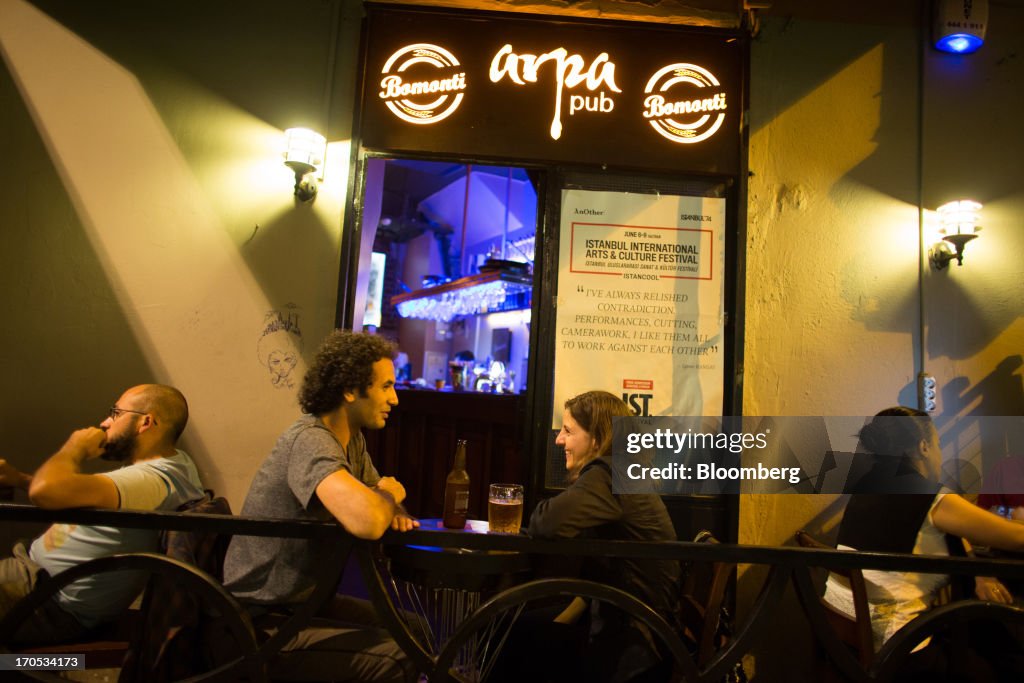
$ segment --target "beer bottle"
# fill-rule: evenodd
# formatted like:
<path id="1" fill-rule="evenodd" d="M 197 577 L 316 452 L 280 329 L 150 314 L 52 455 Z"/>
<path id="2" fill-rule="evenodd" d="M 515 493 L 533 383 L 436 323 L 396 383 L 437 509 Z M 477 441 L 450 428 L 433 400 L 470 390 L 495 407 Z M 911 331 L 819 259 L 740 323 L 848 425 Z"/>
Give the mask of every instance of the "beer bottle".
<path id="1" fill-rule="evenodd" d="M 468 514 L 470 478 L 466 470 L 466 440 L 460 439 L 457 444 L 454 464 L 446 479 L 444 501 L 443 524 L 446 528 L 457 529 L 464 529 Z"/>

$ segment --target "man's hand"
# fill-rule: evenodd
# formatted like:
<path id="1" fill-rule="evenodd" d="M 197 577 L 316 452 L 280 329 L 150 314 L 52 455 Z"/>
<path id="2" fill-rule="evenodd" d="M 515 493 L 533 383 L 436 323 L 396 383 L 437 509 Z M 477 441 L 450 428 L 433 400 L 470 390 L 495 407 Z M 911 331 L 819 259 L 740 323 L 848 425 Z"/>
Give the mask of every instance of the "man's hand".
<path id="1" fill-rule="evenodd" d="M 392 531 L 405 532 L 419 527 L 420 523 L 414 518 L 403 512 L 399 512 L 394 517 L 391 524 Z"/>
<path id="2" fill-rule="evenodd" d="M 97 459 L 102 456 L 106 442 L 106 432 L 100 428 L 94 427 L 88 427 L 73 432 L 67 441 L 64 447 L 69 449 L 81 455 L 80 463 L 88 460 Z"/>
<path id="3" fill-rule="evenodd" d="M 4 459 L 0 458 L 0 487 L 11 487 L 23 489 L 27 491 L 31 480 L 31 475 L 22 472 L 10 464 Z"/>
<path id="4" fill-rule="evenodd" d="M 33 477 L 29 489 L 29 498 L 36 505 L 45 509 L 63 509 L 77 507 L 94 507 L 110 509 L 117 509 L 120 504 L 120 495 L 113 479 L 101 474 L 83 474 L 80 467 L 87 460 L 99 458 L 103 454 L 106 443 L 106 432 L 100 428 L 90 427 L 73 432 L 60 450 L 41 465 Z"/>
<path id="5" fill-rule="evenodd" d="M 975 577 L 975 592 L 978 599 L 1000 603 L 1009 604 L 1013 603 L 1013 596 L 1009 590 L 998 580 L 992 577 L 979 577 Z"/>
<path id="6" fill-rule="evenodd" d="M 397 484 L 396 492 L 404 496 L 404 489 L 391 478 L 382 479 L 378 485 L 370 487 L 354 477 L 348 470 L 340 469 L 322 480 L 316 489 L 316 495 L 324 506 L 347 531 L 358 538 L 375 540 L 379 538 L 390 528 L 396 514 L 402 510 L 395 504 L 393 492 L 387 490 L 389 486 L 394 489 Z"/>
<path id="7" fill-rule="evenodd" d="M 396 505 L 400 505 L 404 500 L 406 496 L 406 492 L 403 485 L 396 479 L 392 477 L 382 477 L 377 483 L 376 488 L 387 493 L 393 498 Z"/>

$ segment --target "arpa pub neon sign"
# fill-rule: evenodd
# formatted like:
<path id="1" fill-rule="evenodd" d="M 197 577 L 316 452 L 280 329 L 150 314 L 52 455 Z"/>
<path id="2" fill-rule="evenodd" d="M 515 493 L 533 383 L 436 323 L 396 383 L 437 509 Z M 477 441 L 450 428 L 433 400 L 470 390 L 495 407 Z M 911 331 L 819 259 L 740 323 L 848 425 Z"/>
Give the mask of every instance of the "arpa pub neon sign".
<path id="1" fill-rule="evenodd" d="M 615 64 L 610 61 L 608 53 L 602 51 L 588 66 L 583 57 L 577 54 L 571 54 L 562 46 L 541 55 L 516 54 L 510 44 L 505 44 L 492 58 L 489 73 L 490 80 L 496 84 L 506 76 L 515 84 L 520 86 L 538 82 L 540 67 L 549 61 L 555 68 L 555 91 L 554 112 L 549 131 L 552 139 L 558 140 L 562 133 L 561 110 L 564 90 L 573 90 L 582 84 L 594 96 L 570 95 L 570 117 L 577 111 L 584 110 L 606 113 L 614 110 L 614 99 L 600 88 L 607 87 L 609 91 L 616 93 L 622 92 L 615 82 Z"/>
<path id="2" fill-rule="evenodd" d="M 544 77 L 553 78 L 554 92 L 553 113 L 549 128 L 550 138 L 560 140 L 563 130 L 563 103 L 568 95 L 568 114 L 573 117 L 579 112 L 607 114 L 613 111 L 623 91 L 616 81 L 616 65 L 607 52 L 602 52 L 589 62 L 583 56 L 559 47 L 542 54 L 519 53 L 507 42 L 491 57 L 488 78 L 493 83 L 507 81 L 516 86 L 529 86 L 541 82 Z M 415 43 L 400 48 L 388 58 L 382 70 L 379 96 L 394 115 L 406 122 L 418 125 L 438 123 L 454 113 L 467 93 L 466 75 L 455 55 L 444 47 L 428 43 Z M 674 143 L 693 144 L 706 140 L 717 132 L 724 122 L 728 99 L 719 81 L 709 70 L 697 64 L 678 62 L 659 68 L 645 84 L 641 115 L 658 134 Z"/>

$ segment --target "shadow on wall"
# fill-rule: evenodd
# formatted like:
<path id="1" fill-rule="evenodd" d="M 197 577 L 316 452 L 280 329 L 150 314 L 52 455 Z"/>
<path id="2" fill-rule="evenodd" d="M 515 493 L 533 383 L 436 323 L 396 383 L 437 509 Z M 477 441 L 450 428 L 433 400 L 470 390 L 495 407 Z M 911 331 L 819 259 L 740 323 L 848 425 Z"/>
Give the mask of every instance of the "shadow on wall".
<path id="1" fill-rule="evenodd" d="M 0 102 L 4 111 L 5 163 L 0 166 L 0 181 L 5 193 L 20 201 L 0 201 L 0 291 L 5 292 L 4 334 L 0 335 L 0 358 L 4 359 L 5 386 L 0 411 L 5 457 L 27 467 L 56 451 L 73 429 L 98 424 L 124 389 L 155 376 L 140 349 L 100 260 L 86 234 L 76 210 L 6 68 L 0 70 Z M 31 220 L 25 215 L 26 207 L 31 207 Z"/>
<path id="2" fill-rule="evenodd" d="M 336 292 L 337 249 L 319 216 L 330 203 L 314 211 L 284 211 L 293 204 L 289 180 L 271 199 L 258 206 L 284 215 L 264 217 L 251 207 L 262 199 L 259 192 L 240 182 L 227 188 L 226 199 L 216 206 L 206 177 L 220 155 L 231 165 L 251 128 L 276 129 L 246 114 L 247 129 L 233 133 L 223 121 L 242 118 L 224 99 L 182 79 L 171 65 L 145 53 L 147 22 L 123 23 L 111 9 L 93 13 L 73 30 L 22 0 L 6 0 L 0 27 L 6 64 L 3 97 L 11 104 L 0 112 L 6 175 L 17 173 L 5 186 L 2 203 L 5 278 L 17 278 L 3 291 L 20 292 L 30 282 L 24 301 L 10 304 L 9 323 L 19 334 L 4 339 L 15 350 L 2 356 L 21 372 L 34 375 L 18 385 L 40 384 L 40 401 L 25 402 L 37 410 L 24 424 L 52 415 L 52 408 L 38 412 L 40 404 L 88 405 L 100 392 L 102 409 L 60 431 L 97 422 L 123 387 L 156 377 L 169 378 L 186 393 L 194 409 L 185 447 L 203 460 L 211 453 L 262 452 L 278 416 L 295 412 L 289 392 L 250 393 L 261 424 L 244 424 L 246 415 L 220 412 L 225 393 L 266 387 L 267 368 L 260 368 L 251 345 L 266 312 L 293 301 L 331 326 Z M 216 469 L 206 460 L 207 483 L 240 499 L 249 475 L 242 467 Z M 131 57 L 128 70 L 82 36 L 91 30 L 101 37 L 114 30 L 124 37 L 120 45 Z M 270 228 L 255 236 L 248 227 L 247 263 L 238 257 L 243 239 L 228 239 L 233 225 L 253 226 L 251 215 Z M 180 103 L 156 103 L 150 92 L 161 92 L 165 100 L 187 88 L 200 94 Z M 56 332 L 48 345 L 31 338 Z M 289 176 L 278 155 L 272 166 Z M 153 75 L 175 74 L 172 84 Z M 54 362 L 36 362 L 48 350 Z M 238 443 L 240 430 L 251 443 Z M 323 91 L 322 77 L 311 90 Z"/>
<path id="3" fill-rule="evenodd" d="M 930 358 L 963 361 L 987 371 L 1000 359 L 1021 351 L 1023 281 L 1020 276 L 1020 254 L 1024 246 L 1024 235 L 1019 228 L 1024 202 L 1019 170 L 1021 154 L 1024 150 L 1024 132 L 1017 121 L 1024 102 L 1024 90 L 1019 86 L 1024 75 L 1020 35 L 1024 27 L 1024 7 L 1017 3 L 993 3 L 985 45 L 976 53 L 964 56 L 949 55 L 929 49 L 925 53 L 925 162 L 923 172 L 924 204 L 929 210 L 953 199 L 972 198 L 983 203 L 980 238 L 967 250 L 963 266 L 931 271 L 926 279 L 929 331 L 926 350 Z M 985 392 L 988 414 L 1020 414 L 1019 402 L 997 404 L 996 397 Z M 980 385 L 980 374 L 953 366 L 950 375 L 963 373 Z M 966 410 L 971 404 L 946 402 L 945 406 Z M 1017 399 L 1019 394 L 1009 394 L 1006 399 Z"/>
<path id="4" fill-rule="evenodd" d="M 1024 131 L 1007 118 L 1024 106 L 1024 92 L 1019 87 L 1022 66 L 1015 37 L 1024 26 L 1023 10 L 1002 6 L 984 50 L 966 57 L 941 54 L 921 44 L 920 33 L 924 18 L 898 26 L 826 25 L 811 21 L 769 20 L 757 41 L 758 59 L 752 65 L 752 133 L 813 98 L 812 113 L 794 117 L 810 130 L 802 145 L 831 146 L 830 155 L 810 154 L 799 145 L 787 151 L 787 159 L 804 157 L 800 172 L 813 185 L 815 175 L 842 169 L 842 155 L 855 159 L 867 119 L 876 118 L 870 137 L 871 150 L 828 188 L 832 214 L 823 214 L 859 231 L 859 239 L 853 243 L 824 235 L 825 247 L 853 250 L 837 257 L 840 263 L 839 295 L 853 310 L 852 316 L 870 331 L 907 332 L 912 355 L 919 355 L 918 309 L 921 286 L 926 289 L 927 357 L 969 360 L 986 351 L 998 358 L 1006 351 L 997 340 L 1021 319 L 1019 274 L 1005 258 L 1023 246 L 1015 223 L 1022 203 L 1016 169 L 1024 142 Z M 998 247 L 983 246 L 992 257 L 940 272 L 930 270 L 922 284 L 915 275 L 919 258 L 918 211 L 922 191 L 925 210 L 961 195 L 975 197 L 987 205 L 982 240 L 999 240 Z M 771 73 L 795 74 L 800 77 L 773 80 Z M 900 395 L 913 400 L 916 388 Z M 965 150 L 969 150 L 971 164 L 965 164 Z"/>
<path id="5" fill-rule="evenodd" d="M 0 436 L 4 444 L 2 456 L 23 470 L 32 472 L 60 447 L 74 429 L 98 425 L 125 388 L 152 379 L 158 374 L 147 362 L 102 265 L 7 69 L 0 67 L 0 103 L 4 124 L 0 129 L 0 148 L 5 149 L 5 162 L 0 165 L 0 183 L 4 196 L 16 197 L 18 201 L 0 201 L 0 291 L 4 291 L 4 332 L 0 336 L 0 357 L 4 362 L 4 391 L 0 393 Z M 0 531 L 0 554 L 5 554 L 15 538 L 33 536 L 39 529 L 28 525 L 13 525 Z M 16 503 L 27 500 L 20 493 Z"/>
<path id="6" fill-rule="evenodd" d="M 1021 355 L 1015 355 L 1006 358 L 998 364 L 995 370 L 984 378 L 973 387 L 968 388 L 965 381 L 961 382 L 962 378 L 958 378 L 948 384 L 943 393 L 943 401 L 955 402 L 960 405 L 972 405 L 976 406 L 968 413 L 969 416 L 1024 415 L 1024 382 L 1020 373 L 1024 360 Z"/>
<path id="7" fill-rule="evenodd" d="M 815 21 L 794 21 L 786 17 L 770 17 L 763 22 L 761 31 L 755 40 L 758 59 L 752 62 L 750 102 L 757 104 L 751 107 L 750 130 L 751 137 L 832 78 L 838 73 L 878 45 L 878 32 L 854 25 L 847 31 L 836 31 L 834 25 L 829 25 L 824 32 Z M 798 78 L 772 78 L 771 74 L 799 74 Z M 846 108 L 850 103 L 837 100 L 834 105 L 837 111 Z"/>
<path id="8" fill-rule="evenodd" d="M 836 291 L 819 305 L 843 308 L 869 331 L 909 333 L 907 340 L 910 356 L 917 348 L 917 312 L 917 225 L 916 138 L 905 133 L 916 125 L 915 92 L 905 86 L 909 74 L 916 74 L 916 27 L 909 26 L 837 25 L 775 18 L 766 23 L 756 43 L 757 57 L 752 64 L 751 91 L 751 138 L 760 129 L 774 124 L 764 140 L 769 145 L 785 144 L 784 153 L 765 156 L 765 178 L 785 178 L 796 187 L 778 187 L 775 204 L 780 226 L 797 242 L 815 239 L 815 248 L 827 252 L 820 258 L 782 266 L 814 271 L 826 292 Z M 796 231 L 812 216 L 820 233 L 811 238 Z M 900 246 L 893 243 L 893 227 L 906 223 Z"/>
<path id="9" fill-rule="evenodd" d="M 348 140 L 350 131 L 357 21 L 348 19 L 340 25 L 340 43 L 332 45 L 334 26 L 360 8 L 358 3 L 313 3 L 297 13 L 294 8 L 267 0 L 246 3 L 208 3 L 194 2 L 126 4 L 112 0 L 100 0 L 85 4 L 68 0 L 36 0 L 33 4 L 135 76 L 190 168 L 267 299 L 273 305 L 296 300 L 305 301 L 312 316 L 322 312 L 308 305 L 319 291 L 335 292 L 340 215 L 333 225 L 310 204 L 292 203 L 290 173 L 266 144 L 275 145 L 277 132 L 300 124 L 323 130 L 326 113 L 330 111 L 329 140 Z M 266 192 L 245 184 L 256 166 L 265 166 L 282 178 Z M 333 303 L 323 301 L 323 308 L 333 320 Z M 324 183 L 345 183 L 337 172 Z M 331 108 L 325 107 L 324 97 L 332 91 Z M 330 91 L 326 86 L 337 70 L 337 79 Z"/>
<path id="10" fill-rule="evenodd" d="M 322 116 L 325 79 L 333 76 L 328 67 L 336 10 L 351 19 L 362 15 L 358 2 L 320 2 L 303 4 L 300 11 L 290 4 L 266 0 L 209 3 L 197 1 L 124 3 L 119 0 L 91 0 L 86 4 L 73 0 L 33 0 L 33 4 L 137 75 L 145 88 L 160 80 L 151 78 L 150 69 L 171 70 L 223 98 L 254 117 L 281 130 L 296 125 L 296 118 L 310 117 L 309 126 Z M 347 80 L 336 84 L 337 104 L 351 108 L 354 83 Z M 339 52 L 353 51 L 351 34 L 343 34 Z M 329 139 L 349 138 L 350 129 L 326 131 Z M 338 121 L 351 121 L 350 111 L 336 111 Z M 158 102 L 162 93 L 154 89 L 149 95 Z M 337 75 L 344 79 L 350 78 L 343 70 Z"/>
<path id="11" fill-rule="evenodd" d="M 984 474 L 990 471 L 1003 457 L 1024 456 L 1024 436 L 1020 416 L 1024 415 L 1024 382 L 1020 373 L 1024 360 L 1019 354 L 1006 358 L 989 374 L 972 387 L 966 377 L 957 377 L 943 387 L 941 394 L 942 405 L 971 406 L 963 415 L 936 418 L 936 424 L 940 431 L 946 477 L 960 489 L 972 493 L 978 492 Z"/>
<path id="12" fill-rule="evenodd" d="M 883 40 L 873 48 L 878 70 L 877 83 L 857 91 L 863 100 L 870 98 L 877 121 L 869 140 L 874 149 L 848 171 L 830 190 L 830 197 L 849 217 L 860 234 L 855 253 L 843 261 L 841 295 L 853 308 L 853 317 L 871 331 L 910 333 L 907 340 L 913 355 L 919 347 L 919 285 L 917 274 L 919 248 L 918 233 L 918 137 L 907 132 L 917 130 L 917 27 L 909 26 L 874 33 Z"/>
<path id="13" fill-rule="evenodd" d="M 1024 431 L 1021 427 L 1020 416 L 1024 415 L 1024 381 L 1020 372 L 1024 364 L 1023 356 L 1015 355 L 1004 358 L 994 370 L 972 387 L 967 377 L 959 376 L 945 383 L 940 390 L 939 405 L 942 413 L 933 418 L 939 432 L 944 461 L 943 470 L 943 482 L 948 488 L 964 493 L 977 493 L 986 473 L 1001 459 L 1009 456 L 1024 455 Z M 906 384 L 899 394 L 899 404 L 907 406 L 917 406 L 917 381 Z M 945 410 L 942 406 L 971 407 L 961 413 Z"/>
<path id="14" fill-rule="evenodd" d="M 927 338 L 927 351 L 930 358 L 946 357 L 956 360 L 968 360 L 990 349 L 992 343 L 1018 321 L 1024 313 L 1017 297 L 1024 295 L 1024 287 L 1018 273 L 1005 273 L 1007 279 L 1001 283 L 986 273 L 980 272 L 978 262 L 969 263 L 970 253 L 966 253 L 963 267 L 952 265 L 956 272 L 939 272 L 932 270 L 928 279 L 930 332 Z M 1013 253 L 1018 246 L 1024 246 L 1023 241 L 1019 245 L 1007 244 L 999 245 L 998 251 L 1006 256 Z M 979 240 L 996 237 L 982 233 Z M 1016 265 L 1020 262 L 1016 256 L 1009 260 Z M 1012 235 L 999 235 L 1005 238 L 1016 240 Z"/>

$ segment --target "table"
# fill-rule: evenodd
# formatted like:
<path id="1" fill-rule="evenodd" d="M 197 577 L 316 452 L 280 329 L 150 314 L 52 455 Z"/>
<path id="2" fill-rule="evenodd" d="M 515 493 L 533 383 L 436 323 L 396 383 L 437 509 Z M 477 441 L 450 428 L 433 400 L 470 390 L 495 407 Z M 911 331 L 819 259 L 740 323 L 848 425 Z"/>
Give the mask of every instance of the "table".
<path id="1" fill-rule="evenodd" d="M 482 602 L 497 592 L 529 578 L 533 568 L 528 554 L 516 551 L 475 550 L 414 545 L 386 546 L 393 597 L 397 606 L 416 615 L 419 623 L 409 625 L 432 655 L 438 654 L 463 622 L 479 608 Z M 471 635 L 453 659 L 454 668 L 468 681 L 479 681 L 486 677 L 487 671 L 500 650 L 514 617 L 494 624 L 485 630 Z M 487 522 L 470 519 L 461 533 L 487 533 Z M 440 519 L 420 519 L 420 530 L 454 531 L 443 527 Z"/>

